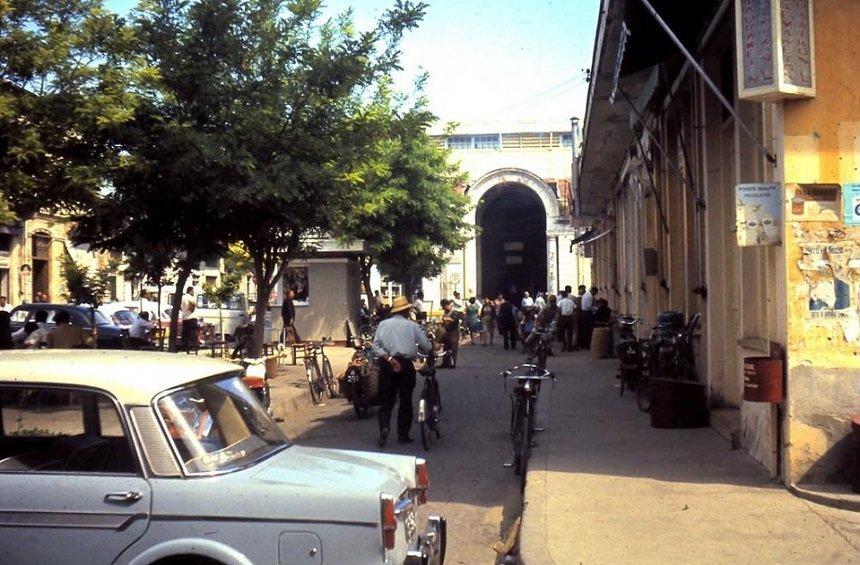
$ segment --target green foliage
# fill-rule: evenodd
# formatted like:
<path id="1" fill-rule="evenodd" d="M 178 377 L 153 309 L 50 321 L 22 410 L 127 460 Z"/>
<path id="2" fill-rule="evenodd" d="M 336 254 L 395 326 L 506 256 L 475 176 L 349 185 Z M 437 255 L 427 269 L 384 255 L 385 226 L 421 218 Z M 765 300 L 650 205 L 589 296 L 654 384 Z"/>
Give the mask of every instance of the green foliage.
<path id="1" fill-rule="evenodd" d="M 109 268 L 101 268 L 92 274 L 89 269 L 77 262 L 70 256 L 66 255 L 63 260 L 62 273 L 68 292 L 70 301 L 79 304 L 85 304 L 97 308 L 102 302 L 103 297 L 109 292 L 111 272 Z"/>
<path id="2" fill-rule="evenodd" d="M 127 121 L 134 112 L 136 96 L 128 87 L 131 76 L 125 57 L 133 34 L 121 19 L 103 9 L 101 0 L 0 0 L 0 203 L 0 210 L 8 209 L 24 219 L 39 210 L 76 209 L 89 206 L 103 188 L 102 168 L 119 155 L 104 134 L 104 130 Z"/>
<path id="3" fill-rule="evenodd" d="M 421 278 L 438 275 L 447 262 L 449 254 L 463 246 L 469 237 L 468 225 L 463 220 L 469 208 L 469 199 L 455 189 L 466 179 L 457 166 L 451 163 L 448 150 L 438 145 L 427 133 L 427 128 L 435 118 L 426 108 L 425 100 L 419 96 L 415 104 L 404 112 L 397 106 L 402 102 L 383 89 L 375 100 L 376 113 L 386 124 L 387 134 L 375 147 L 374 155 L 354 172 L 360 189 L 341 212 L 339 235 L 346 239 L 363 239 L 368 246 L 371 262 L 377 264 L 382 274 L 398 281 L 411 284 Z"/>

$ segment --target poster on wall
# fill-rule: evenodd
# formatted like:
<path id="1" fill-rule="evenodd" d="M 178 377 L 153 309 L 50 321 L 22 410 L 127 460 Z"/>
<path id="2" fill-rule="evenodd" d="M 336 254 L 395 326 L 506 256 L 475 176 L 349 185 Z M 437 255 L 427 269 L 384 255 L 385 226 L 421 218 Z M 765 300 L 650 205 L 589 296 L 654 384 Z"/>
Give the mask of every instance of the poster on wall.
<path id="1" fill-rule="evenodd" d="M 787 186 L 787 192 L 790 199 L 790 219 L 795 221 L 814 222 L 839 222 L 841 214 L 839 197 L 840 191 L 840 184 L 793 184 Z"/>
<path id="2" fill-rule="evenodd" d="M 737 231 L 738 246 L 754 246 L 777 245 L 781 244 L 781 220 L 782 214 L 781 187 L 780 183 L 749 183 L 736 185 Z"/>
<path id="3" fill-rule="evenodd" d="M 810 318 L 817 319 L 847 318 L 856 316 L 856 304 L 852 309 L 852 303 L 857 300 L 854 279 L 858 271 L 860 255 L 858 248 L 852 241 L 841 243 L 810 243 L 801 245 L 802 256 L 798 264 L 808 288 L 808 312 Z"/>
<path id="4" fill-rule="evenodd" d="M 860 183 L 847 183 L 843 187 L 844 224 L 849 227 L 856 227 L 860 226 Z"/>

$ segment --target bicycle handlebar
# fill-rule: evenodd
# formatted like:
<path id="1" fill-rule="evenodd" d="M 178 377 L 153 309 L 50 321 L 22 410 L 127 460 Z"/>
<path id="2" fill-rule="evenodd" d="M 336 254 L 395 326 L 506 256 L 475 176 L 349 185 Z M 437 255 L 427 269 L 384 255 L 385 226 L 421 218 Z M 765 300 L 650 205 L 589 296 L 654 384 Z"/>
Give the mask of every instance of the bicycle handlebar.
<path id="1" fill-rule="evenodd" d="M 528 380 L 556 380 L 554 373 L 544 369 L 542 374 L 538 375 L 527 375 L 513 374 L 522 369 L 539 369 L 536 365 L 525 364 L 521 365 L 518 365 L 509 370 L 504 371 L 499 374 L 505 379 Z"/>

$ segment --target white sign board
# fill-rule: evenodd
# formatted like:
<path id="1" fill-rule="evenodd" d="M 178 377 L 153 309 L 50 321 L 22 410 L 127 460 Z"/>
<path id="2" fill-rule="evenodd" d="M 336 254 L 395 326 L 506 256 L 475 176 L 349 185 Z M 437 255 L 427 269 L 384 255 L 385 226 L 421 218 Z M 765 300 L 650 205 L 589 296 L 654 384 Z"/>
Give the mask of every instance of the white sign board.
<path id="1" fill-rule="evenodd" d="M 782 212 L 781 184 L 777 183 L 751 183 L 736 185 L 736 198 L 737 238 L 739 246 L 752 246 L 777 245 L 781 244 Z"/>

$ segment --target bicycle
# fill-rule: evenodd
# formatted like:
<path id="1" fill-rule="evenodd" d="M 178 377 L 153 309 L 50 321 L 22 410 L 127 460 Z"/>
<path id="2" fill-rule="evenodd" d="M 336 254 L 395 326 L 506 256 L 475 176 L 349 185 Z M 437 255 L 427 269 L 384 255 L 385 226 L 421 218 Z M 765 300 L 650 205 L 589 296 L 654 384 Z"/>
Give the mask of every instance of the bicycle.
<path id="1" fill-rule="evenodd" d="M 546 368 L 546 363 L 550 348 L 551 343 L 555 334 L 554 328 L 535 331 L 526 338 L 526 365 L 530 364 L 536 359 L 538 371 L 544 371 Z M 532 343 L 535 336 L 537 340 L 536 346 Z"/>
<path id="2" fill-rule="evenodd" d="M 633 391 L 640 411 L 649 412 L 651 404 L 650 364 L 649 360 L 652 347 L 650 340 L 637 340 L 634 328 L 641 320 L 637 318 L 623 316 L 618 318 L 619 330 L 621 340 L 616 349 L 616 354 L 619 360 L 619 372 L 617 376 L 620 380 L 619 391 L 619 396 L 623 396 L 625 389 Z"/>
<path id="3" fill-rule="evenodd" d="M 698 313 L 692 316 L 684 330 L 678 333 L 672 341 L 674 349 L 668 369 L 668 373 L 674 380 L 697 381 L 696 356 L 693 341 L 694 334 L 699 325 L 701 314 Z"/>
<path id="4" fill-rule="evenodd" d="M 554 374 L 533 364 L 524 364 L 502 372 L 501 376 L 505 379 L 505 390 L 509 379 L 518 381 L 511 393 L 511 415 L 510 432 L 512 439 L 513 454 L 514 460 L 509 465 L 513 467 L 515 474 L 520 476 L 520 488 L 523 493 L 525 489 L 527 471 L 532 445 L 532 434 L 538 430 L 534 427 L 536 408 L 541 382 L 545 380 L 555 380 Z M 523 370 L 526 374 L 516 374 Z"/>
<path id="5" fill-rule="evenodd" d="M 311 397 L 313 404 L 319 404 L 323 396 L 327 395 L 331 398 L 335 398 L 337 395 L 336 385 L 331 364 L 329 359 L 325 352 L 325 347 L 328 337 L 319 342 L 309 342 L 305 344 L 304 364 Z M 322 360 L 322 364 L 317 360 L 320 356 Z"/>
<path id="6" fill-rule="evenodd" d="M 441 438 L 439 426 L 442 407 L 438 381 L 436 377 L 435 349 L 431 348 L 430 353 L 418 356 L 425 361 L 419 372 L 424 378 L 424 384 L 419 398 L 418 409 L 418 420 L 422 443 L 426 452 L 430 450 L 434 435 L 437 440 Z"/>

